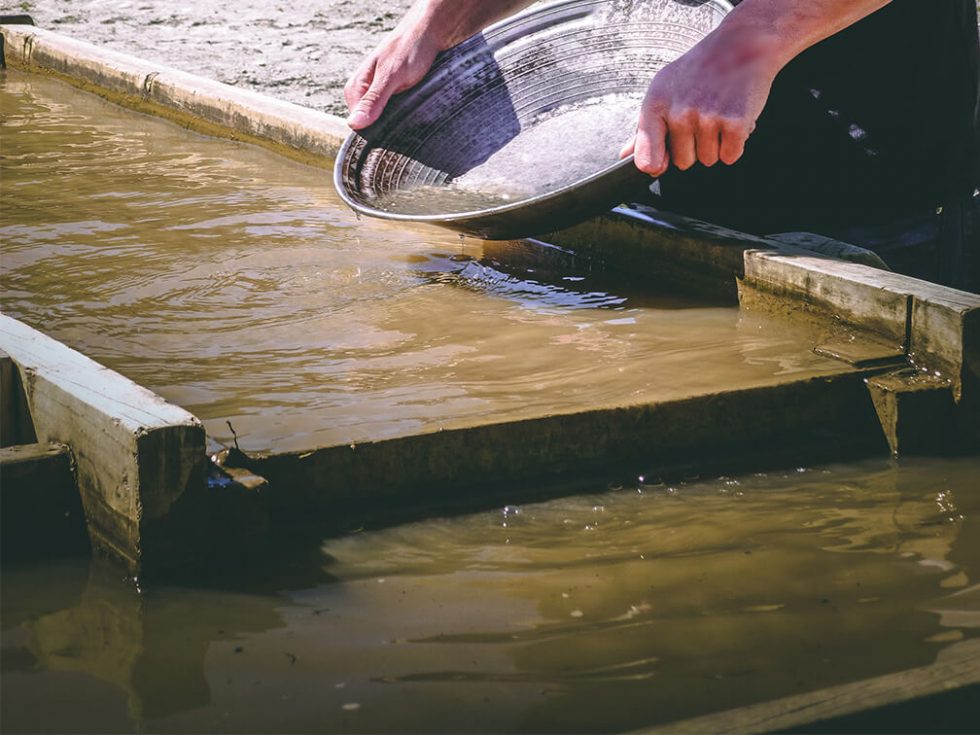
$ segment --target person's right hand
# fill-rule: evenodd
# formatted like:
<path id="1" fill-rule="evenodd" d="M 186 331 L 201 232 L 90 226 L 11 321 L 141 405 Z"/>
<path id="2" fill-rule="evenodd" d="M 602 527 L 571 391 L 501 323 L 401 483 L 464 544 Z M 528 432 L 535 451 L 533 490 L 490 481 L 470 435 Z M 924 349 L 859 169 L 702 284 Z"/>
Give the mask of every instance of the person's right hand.
<path id="1" fill-rule="evenodd" d="M 432 65 L 438 53 L 443 50 L 443 45 L 431 28 L 409 16 L 365 59 L 346 84 L 344 94 L 350 113 L 347 123 L 354 130 L 363 129 L 377 120 L 391 96 L 408 89 L 420 82 Z"/>

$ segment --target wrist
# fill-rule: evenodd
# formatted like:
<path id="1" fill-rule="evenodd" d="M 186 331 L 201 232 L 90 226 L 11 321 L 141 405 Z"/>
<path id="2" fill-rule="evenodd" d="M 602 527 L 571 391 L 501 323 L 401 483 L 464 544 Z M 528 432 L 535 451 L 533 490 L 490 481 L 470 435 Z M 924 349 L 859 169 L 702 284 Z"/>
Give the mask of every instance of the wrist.
<path id="1" fill-rule="evenodd" d="M 726 21 L 711 33 L 700 46 L 712 66 L 720 70 L 727 71 L 750 68 L 774 78 L 784 66 L 790 62 L 802 49 L 797 50 L 792 43 L 781 37 L 770 28 L 763 27 L 757 24 L 740 22 L 730 16 Z"/>
<path id="2" fill-rule="evenodd" d="M 421 0 L 412 5 L 392 32 L 392 37 L 401 39 L 414 45 L 431 47 L 436 51 L 442 51 L 450 48 L 448 34 L 442 13 L 438 12 L 438 3 L 431 0 Z"/>
<path id="3" fill-rule="evenodd" d="M 531 0 L 417 0 L 410 13 L 420 33 L 436 44 L 439 50 L 448 50 L 481 31 L 487 26 L 514 12 L 531 4 Z"/>
<path id="4" fill-rule="evenodd" d="M 412 34 L 421 42 L 433 45 L 437 51 L 444 51 L 454 47 L 479 30 L 470 28 L 471 23 L 466 22 L 471 13 L 462 12 L 455 6 L 460 0 L 449 2 L 445 0 L 421 0 L 404 19 L 410 23 Z"/>

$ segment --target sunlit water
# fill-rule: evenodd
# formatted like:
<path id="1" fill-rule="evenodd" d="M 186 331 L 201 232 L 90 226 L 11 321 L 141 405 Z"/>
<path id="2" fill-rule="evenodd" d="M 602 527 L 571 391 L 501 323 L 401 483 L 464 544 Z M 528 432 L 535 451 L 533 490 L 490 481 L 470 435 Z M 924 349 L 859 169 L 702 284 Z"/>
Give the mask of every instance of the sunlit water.
<path id="1" fill-rule="evenodd" d="M 942 650 L 980 632 L 980 497 L 977 493 L 978 461 L 972 460 L 875 462 L 663 486 L 632 484 L 590 495 L 300 543 L 242 574 L 183 586 L 148 586 L 141 596 L 116 577 L 82 561 L 6 567 L 2 579 L 2 714 L 5 731 L 286 732 L 440 733 L 613 732 L 676 720 L 929 664 Z"/>
<path id="2" fill-rule="evenodd" d="M 952 461 L 882 462 L 664 486 L 631 485 L 587 496 L 338 537 L 292 549 L 239 577 L 135 591 L 114 574 L 82 560 L 3 568 L 0 719 L 8 732 L 608 732 L 661 723 L 921 665 L 980 629 L 980 503 L 977 459 Z M 464 417 L 514 409 L 506 391 L 535 407 L 573 405 L 583 397 L 623 401 L 814 370 L 806 335 L 683 299 L 646 299 L 578 272 L 530 273 L 511 256 L 428 231 L 404 231 L 352 220 L 332 196 L 325 175 L 241 146 L 203 140 L 36 79 L 9 73 L 0 82 L 2 169 L 0 295 L 4 311 L 26 319 L 199 412 L 218 435 L 226 417 L 257 447 L 336 438 L 322 427 L 324 414 L 348 433 L 412 430 L 443 409 Z M 107 33 L 117 21 L 98 29 L 100 8 L 90 3 L 72 22 Z M 199 4 L 172 8 L 174 17 L 221 8 Z M 154 39 L 153 26 L 172 22 L 164 19 L 120 40 Z M 176 25 L 165 57 L 187 30 Z"/>
<path id="3" fill-rule="evenodd" d="M 483 244 L 435 229 L 412 229 L 356 218 L 335 196 L 328 172 L 295 164 L 251 147 L 197 136 L 167 123 L 125 111 L 49 79 L 9 71 L 0 82 L 3 119 L 0 305 L 8 315 L 23 319 L 195 413 L 218 439 L 230 440 L 229 420 L 246 450 L 299 449 L 609 405 L 621 405 L 766 383 L 776 376 L 806 376 L 841 365 L 812 354 L 816 336 L 798 325 L 786 325 L 647 286 L 645 296 L 569 262 L 549 271 L 530 261 L 527 246 Z"/>

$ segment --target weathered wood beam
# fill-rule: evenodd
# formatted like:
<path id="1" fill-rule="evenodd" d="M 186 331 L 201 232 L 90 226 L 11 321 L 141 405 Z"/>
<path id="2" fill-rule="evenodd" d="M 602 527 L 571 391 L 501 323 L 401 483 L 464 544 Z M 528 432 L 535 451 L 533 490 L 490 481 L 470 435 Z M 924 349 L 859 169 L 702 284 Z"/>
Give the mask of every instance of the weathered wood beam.
<path id="1" fill-rule="evenodd" d="M 35 444 L 9 446 L 0 450 L 0 537 L 3 559 L 34 558 L 87 548 L 88 543 L 85 522 L 74 477 L 71 456 L 67 447 L 56 444 Z"/>
<path id="2" fill-rule="evenodd" d="M 709 733 L 716 735 L 769 733 L 782 732 L 928 696 L 980 684 L 980 640 L 970 640 L 952 646 L 942 651 L 935 663 L 905 671 L 789 697 L 635 732 L 633 735 L 681 735 Z"/>
<path id="3" fill-rule="evenodd" d="M 113 371 L 16 320 L 0 314 L 0 344 L 19 369 L 39 442 L 69 445 L 74 453 L 78 486 L 95 545 L 121 558 L 135 573 L 147 562 L 160 567 L 178 565 L 196 554 L 207 534 L 207 515 L 204 511 L 207 461 L 204 428 L 195 417 Z"/>

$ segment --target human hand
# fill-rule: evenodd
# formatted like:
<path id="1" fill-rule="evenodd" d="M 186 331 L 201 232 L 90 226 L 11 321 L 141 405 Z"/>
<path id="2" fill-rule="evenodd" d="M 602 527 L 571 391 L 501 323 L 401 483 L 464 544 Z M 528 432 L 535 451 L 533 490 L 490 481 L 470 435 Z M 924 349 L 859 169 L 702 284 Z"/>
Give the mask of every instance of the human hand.
<path id="1" fill-rule="evenodd" d="M 530 4 L 531 0 L 416 0 L 396 28 L 364 61 L 345 86 L 345 99 L 351 112 L 347 122 L 355 130 L 363 129 L 377 120 L 391 96 L 408 89 L 420 82 L 431 67 L 438 53 L 449 49 L 506 15 Z"/>
<path id="2" fill-rule="evenodd" d="M 678 169 L 686 170 L 699 161 L 709 168 L 720 161 L 731 166 L 743 155 L 745 145 L 767 101 L 773 81 L 781 66 L 780 55 L 772 52 L 770 40 L 758 34 L 720 33 L 716 31 L 684 55 L 660 71 L 651 82 L 642 105 L 635 137 L 621 152 L 621 158 L 633 155 L 636 167 L 652 176 L 662 176 L 672 162 Z"/>
<path id="3" fill-rule="evenodd" d="M 359 130 L 367 127 L 376 121 L 391 97 L 416 85 L 430 69 L 438 53 L 443 49 L 441 43 L 429 29 L 407 17 L 362 63 L 346 84 L 344 94 L 350 113 L 347 122 L 352 129 Z"/>

